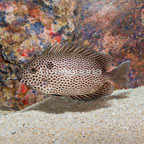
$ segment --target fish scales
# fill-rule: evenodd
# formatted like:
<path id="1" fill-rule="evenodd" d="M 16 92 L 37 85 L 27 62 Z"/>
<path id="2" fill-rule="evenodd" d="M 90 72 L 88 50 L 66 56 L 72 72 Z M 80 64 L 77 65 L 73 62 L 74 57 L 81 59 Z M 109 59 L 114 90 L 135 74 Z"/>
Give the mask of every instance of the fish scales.
<path id="1" fill-rule="evenodd" d="M 83 100 L 87 101 L 88 100 L 94 99 L 100 96 L 110 95 L 113 91 L 113 87 L 112 82 L 118 83 L 122 86 L 127 86 L 129 82 L 128 76 L 130 63 L 129 60 L 123 63 L 112 71 L 108 72 L 111 65 L 112 60 L 110 56 L 99 53 L 89 48 L 84 47 L 81 42 L 75 42 L 71 43 L 63 42 L 60 44 L 49 45 L 46 51 L 41 55 L 36 57 L 30 62 L 24 66 L 22 70 L 18 73 L 18 77 L 22 83 L 24 83 L 33 89 L 45 94 L 59 95 L 71 97 L 74 99 Z M 120 78 L 121 82 L 119 83 Z"/>

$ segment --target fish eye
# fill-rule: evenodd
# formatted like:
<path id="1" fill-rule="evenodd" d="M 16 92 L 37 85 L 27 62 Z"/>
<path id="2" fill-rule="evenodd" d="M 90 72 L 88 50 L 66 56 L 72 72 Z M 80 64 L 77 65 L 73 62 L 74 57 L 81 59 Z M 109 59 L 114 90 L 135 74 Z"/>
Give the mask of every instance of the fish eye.
<path id="1" fill-rule="evenodd" d="M 48 69 L 52 69 L 54 66 L 55 65 L 51 62 L 47 62 L 46 66 L 47 66 Z"/>
<path id="2" fill-rule="evenodd" d="M 35 68 L 31 68 L 31 72 L 34 73 L 36 72 L 36 69 Z"/>

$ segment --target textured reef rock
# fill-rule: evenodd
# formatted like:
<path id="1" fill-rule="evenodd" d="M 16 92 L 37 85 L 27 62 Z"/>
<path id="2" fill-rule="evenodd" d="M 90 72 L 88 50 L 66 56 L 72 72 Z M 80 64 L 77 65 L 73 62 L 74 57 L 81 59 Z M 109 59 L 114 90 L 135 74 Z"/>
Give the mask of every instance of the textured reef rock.
<path id="1" fill-rule="evenodd" d="M 130 60 L 131 62 L 131 70 L 130 74 L 131 82 L 131 87 L 136 87 L 142 85 L 144 85 L 144 1 L 142 0 L 105 0 L 101 1 L 97 0 L 82 0 L 82 12 L 83 10 L 81 17 L 82 17 L 81 26 L 80 24 L 81 37 L 89 43 L 93 45 L 96 50 L 100 52 L 107 53 L 111 54 L 114 59 L 114 64 L 117 65 L 122 62 L 126 60 Z"/>
<path id="2" fill-rule="evenodd" d="M 0 102 L 3 106 L 21 109 L 26 106 L 34 103 L 44 98 L 45 96 L 29 89 L 24 85 L 19 83 L 16 76 L 16 73 L 19 67 L 31 60 L 34 54 L 36 55 L 41 53 L 46 48 L 49 43 L 60 42 L 65 39 L 83 39 L 85 45 L 92 45 L 96 51 L 110 54 L 114 59 L 113 64 L 116 65 L 126 60 L 131 60 L 131 70 L 130 75 L 131 83 L 131 87 L 136 87 L 144 84 L 144 7 L 143 0 L 105 0 L 101 1 L 97 0 L 42 0 L 0 0 L 0 42 L 1 46 L 0 51 Z"/>

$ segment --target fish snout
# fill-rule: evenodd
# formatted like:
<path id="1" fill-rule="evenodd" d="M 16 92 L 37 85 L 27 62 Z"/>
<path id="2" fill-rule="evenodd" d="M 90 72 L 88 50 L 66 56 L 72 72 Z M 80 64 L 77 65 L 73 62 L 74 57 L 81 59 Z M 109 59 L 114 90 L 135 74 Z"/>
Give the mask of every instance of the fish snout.
<path id="1" fill-rule="evenodd" d="M 17 72 L 16 75 L 18 80 L 20 81 L 22 79 L 21 76 L 21 72 Z"/>

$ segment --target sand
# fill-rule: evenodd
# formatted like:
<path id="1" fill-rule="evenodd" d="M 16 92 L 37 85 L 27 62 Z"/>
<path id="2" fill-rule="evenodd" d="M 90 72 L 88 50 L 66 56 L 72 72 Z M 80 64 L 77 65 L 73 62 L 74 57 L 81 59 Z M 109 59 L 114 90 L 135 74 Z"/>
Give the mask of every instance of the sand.
<path id="1" fill-rule="evenodd" d="M 86 102 L 80 102 L 65 98 L 61 97 L 50 97 L 42 102 L 38 104 L 34 105 L 23 110 L 18 112 L 11 112 L 9 113 L 4 110 L 0 112 L 0 144 L 144 144 L 144 87 L 140 87 L 135 89 L 121 90 L 114 91 L 114 93 L 110 96 L 98 99 L 94 101 L 85 103 Z"/>

